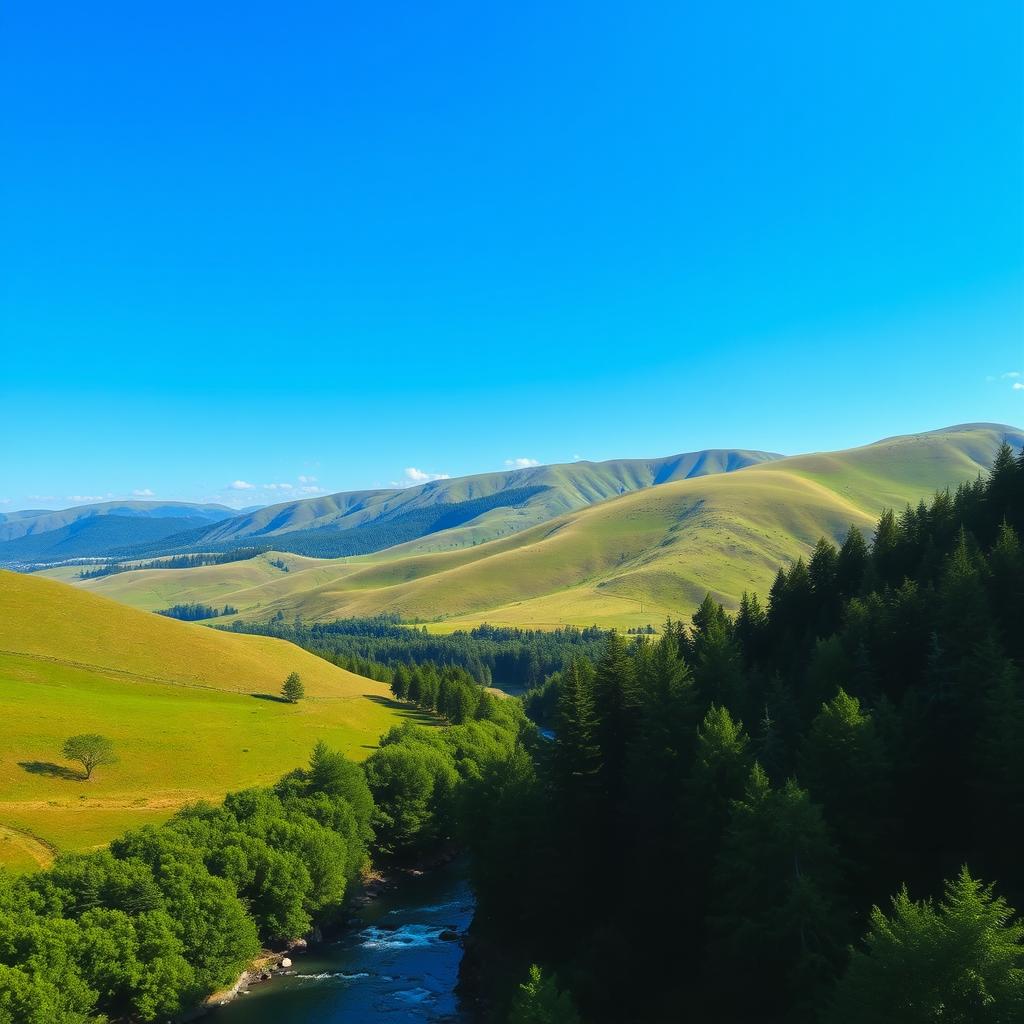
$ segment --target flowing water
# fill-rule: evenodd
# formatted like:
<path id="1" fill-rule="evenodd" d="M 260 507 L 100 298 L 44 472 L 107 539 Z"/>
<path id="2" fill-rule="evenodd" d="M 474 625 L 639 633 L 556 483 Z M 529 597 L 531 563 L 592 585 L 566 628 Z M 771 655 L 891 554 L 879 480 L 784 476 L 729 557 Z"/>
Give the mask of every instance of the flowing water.
<path id="1" fill-rule="evenodd" d="M 450 865 L 420 877 L 403 880 L 399 886 L 358 911 L 358 922 L 337 941 L 312 945 L 307 952 L 295 954 L 291 972 L 276 974 L 271 982 L 259 984 L 203 1019 L 219 1024 L 402 1024 L 406 1022 L 463 1022 L 454 991 L 462 955 L 461 942 L 444 940 L 439 936 L 448 929 L 464 934 L 474 913 L 474 898 L 461 866 Z"/>

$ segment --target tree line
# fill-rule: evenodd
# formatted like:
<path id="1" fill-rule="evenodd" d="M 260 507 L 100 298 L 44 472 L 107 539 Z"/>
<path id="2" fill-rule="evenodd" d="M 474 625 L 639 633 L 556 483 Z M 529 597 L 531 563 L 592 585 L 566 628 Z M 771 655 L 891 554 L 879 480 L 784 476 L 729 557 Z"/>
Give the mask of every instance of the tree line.
<path id="1" fill-rule="evenodd" d="M 201 603 L 179 603 L 164 609 L 158 610 L 156 614 L 174 618 L 184 621 L 195 621 L 222 616 L 237 614 L 237 608 L 227 604 L 221 609 Z"/>
<path id="2" fill-rule="evenodd" d="M 494 782 L 491 822 L 473 837 L 480 914 L 509 949 L 556 972 L 588 1021 L 1007 1022 L 1024 1019 L 1024 931 L 1010 908 L 1024 903 L 1024 689 L 1021 672 L 1024 655 L 1024 460 L 1003 445 L 988 477 L 879 520 L 871 547 L 855 528 L 840 547 L 822 539 L 809 559 L 779 570 L 765 604 L 746 594 L 735 617 L 707 597 L 687 626 L 669 621 L 656 641 L 612 635 L 596 663 L 577 657 L 549 684 L 546 700 L 556 738 L 529 760 L 514 760 Z"/>
<path id="3" fill-rule="evenodd" d="M 79 578 L 84 580 L 98 578 L 129 571 L 148 569 L 180 569 L 223 564 L 251 559 L 271 549 L 265 547 L 244 547 L 221 553 L 183 554 L 142 562 L 128 561 L 116 562 L 112 561 L 94 568 L 84 569 L 79 572 Z"/>
<path id="4" fill-rule="evenodd" d="M 449 634 L 431 634 L 427 630 L 401 624 L 398 616 L 390 615 L 336 620 L 332 622 L 305 624 L 300 617 L 288 623 L 281 612 L 264 623 L 234 621 L 229 628 L 234 631 L 274 636 L 291 641 L 342 667 L 351 668 L 353 658 L 393 668 L 399 664 L 423 664 L 450 665 L 465 669 L 479 684 L 517 693 L 539 685 L 577 653 L 594 660 L 600 654 L 606 633 L 594 626 L 583 629 L 567 626 L 547 631 L 492 626 L 487 624 Z"/>

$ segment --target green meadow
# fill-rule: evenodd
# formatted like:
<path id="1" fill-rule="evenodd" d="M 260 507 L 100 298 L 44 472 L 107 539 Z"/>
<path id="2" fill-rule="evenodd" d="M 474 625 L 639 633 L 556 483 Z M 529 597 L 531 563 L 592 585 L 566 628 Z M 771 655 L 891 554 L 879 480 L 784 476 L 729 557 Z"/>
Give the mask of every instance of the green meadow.
<path id="1" fill-rule="evenodd" d="M 343 671 L 287 643 L 262 638 L 230 636 L 132 609 L 51 581 L 0 572 L 0 701 L 4 709 L 4 726 L 0 736 L 0 863 L 20 871 L 48 863 L 55 850 L 83 850 L 101 846 L 126 828 L 164 819 L 184 804 L 272 780 L 305 761 L 318 738 L 358 760 L 368 755 L 387 728 L 412 711 L 396 708 L 385 685 Z M 91 781 L 83 782 L 78 768 L 61 757 L 61 746 L 67 735 L 98 732 L 114 740 L 120 763 L 97 769 Z M 305 681 L 307 698 L 294 705 L 277 700 L 282 679 L 294 669 Z"/>

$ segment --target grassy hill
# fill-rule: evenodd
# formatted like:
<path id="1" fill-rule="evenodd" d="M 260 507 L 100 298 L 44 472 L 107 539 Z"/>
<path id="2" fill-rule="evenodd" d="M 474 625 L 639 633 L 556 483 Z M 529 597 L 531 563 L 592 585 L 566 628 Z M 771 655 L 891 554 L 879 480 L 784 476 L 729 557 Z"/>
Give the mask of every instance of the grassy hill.
<path id="1" fill-rule="evenodd" d="M 409 488 L 344 493 L 271 506 L 210 527 L 204 534 L 203 543 L 220 545 L 227 541 L 286 541 L 291 533 L 315 531 L 348 532 L 386 524 L 398 525 L 407 517 L 421 514 L 426 510 L 491 501 L 493 507 L 471 508 L 473 530 L 463 541 L 488 540 L 623 493 L 676 479 L 726 472 L 779 457 L 770 453 L 740 450 L 711 450 L 648 460 L 628 459 L 597 463 L 584 461 L 440 480 Z M 497 497 L 504 492 L 531 492 L 519 500 L 500 502 Z M 452 537 L 445 544 L 452 547 Z"/>
<path id="2" fill-rule="evenodd" d="M 731 471 L 777 457 L 769 453 L 728 449 L 703 451 L 650 460 L 618 460 L 600 463 L 580 462 L 433 481 L 416 487 L 338 493 L 225 515 L 218 506 L 182 506 L 176 511 L 187 518 L 169 518 L 173 503 L 113 503 L 38 515 L 14 512 L 6 523 L 0 518 L 0 564 L 16 566 L 89 556 L 148 557 L 172 551 L 224 551 L 251 546 L 269 547 L 322 558 L 364 554 L 420 539 L 425 550 L 445 550 L 495 539 L 613 496 L 673 480 Z M 141 518 L 146 504 L 155 505 L 144 514 L 161 516 L 145 523 Z"/>
<path id="3" fill-rule="evenodd" d="M 765 593 L 779 564 L 806 554 L 822 534 L 840 540 L 852 523 L 869 531 L 883 507 L 899 507 L 984 472 L 1004 435 L 1019 447 L 1024 437 L 1018 428 L 976 424 L 893 438 L 851 450 L 781 459 L 729 472 L 672 481 L 619 496 L 481 545 L 437 551 L 424 539 L 364 558 L 323 560 L 286 556 L 291 572 L 274 568 L 269 555 L 241 563 L 196 569 L 132 571 L 82 584 L 137 607 L 154 609 L 185 601 L 235 605 L 243 618 L 264 619 L 278 612 L 318 620 L 388 611 L 449 629 L 482 621 L 516 625 L 553 626 L 562 622 L 627 627 L 689 613 L 708 590 L 732 607 L 745 589 Z"/>
<path id="4" fill-rule="evenodd" d="M 187 801 L 219 798 L 228 790 L 269 781 L 303 762 L 319 737 L 356 758 L 363 758 L 402 713 L 392 707 L 386 686 L 336 668 L 290 644 L 268 638 L 230 635 L 146 613 L 55 581 L 0 571 L 0 704 L 4 725 L 0 733 L 0 862 L 21 869 L 47 860 L 54 849 L 83 850 L 103 843 L 126 828 L 166 817 Z M 99 731 L 115 740 L 122 763 L 99 771 L 89 783 L 82 782 L 59 752 L 68 734 Z M 297 670 L 305 683 L 307 699 L 293 706 L 274 699 L 286 674 Z"/>

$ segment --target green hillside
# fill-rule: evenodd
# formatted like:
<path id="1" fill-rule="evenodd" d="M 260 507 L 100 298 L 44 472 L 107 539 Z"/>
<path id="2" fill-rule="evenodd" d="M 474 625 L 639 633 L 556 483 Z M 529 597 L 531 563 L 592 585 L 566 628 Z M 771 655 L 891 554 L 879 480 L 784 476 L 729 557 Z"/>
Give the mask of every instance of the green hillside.
<path id="1" fill-rule="evenodd" d="M 0 521 L 0 564 L 18 568 L 85 557 L 150 558 L 169 552 L 221 552 L 256 546 L 324 558 L 366 554 L 418 540 L 422 550 L 449 550 L 492 540 L 614 496 L 674 480 L 727 472 L 779 457 L 769 453 L 735 450 L 711 450 L 650 460 L 625 460 L 545 466 L 434 481 L 414 487 L 339 493 L 227 514 L 217 506 L 155 505 L 153 509 L 132 509 L 133 503 L 99 505 L 46 514 L 12 513 L 8 522 Z M 169 513 L 184 516 L 190 507 L 197 514 L 175 519 Z M 159 511 L 164 518 L 142 519 Z"/>
<path id="2" fill-rule="evenodd" d="M 1024 436 L 1017 428 L 980 424 L 892 438 L 848 451 L 792 457 L 725 473 L 675 481 L 629 493 L 482 545 L 433 552 L 423 540 L 360 559 L 322 560 L 291 557 L 291 572 L 272 567 L 270 555 L 242 563 L 196 569 L 129 572 L 83 583 L 89 589 L 150 610 L 178 602 L 231 603 L 243 618 L 264 619 L 279 612 L 316 621 L 388 611 L 446 629 L 481 621 L 517 625 L 553 626 L 563 623 L 632 626 L 689 613 L 708 590 L 728 606 L 735 606 L 744 590 L 766 591 L 778 566 L 808 552 L 820 535 L 841 538 L 852 523 L 869 531 L 882 508 L 905 504 L 983 473 L 1003 436 L 1020 446 Z"/>
<path id="3" fill-rule="evenodd" d="M 0 699 L 5 727 L 0 732 L 0 863 L 23 867 L 49 859 L 52 849 L 85 849 L 102 843 L 128 827 L 164 818 L 187 801 L 218 798 L 229 790 L 271 780 L 303 761 L 318 737 L 362 759 L 397 718 L 386 686 L 343 671 L 290 644 L 268 638 L 229 635 L 155 615 L 49 580 L 0 571 Z M 99 771 L 89 784 L 68 775 L 71 767 L 59 753 L 68 734 L 96 731 L 114 738 L 122 763 Z M 301 673 L 308 699 L 292 706 L 266 697 L 278 694 L 284 677 L 293 670 Z"/>

